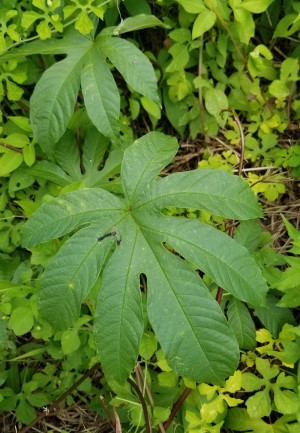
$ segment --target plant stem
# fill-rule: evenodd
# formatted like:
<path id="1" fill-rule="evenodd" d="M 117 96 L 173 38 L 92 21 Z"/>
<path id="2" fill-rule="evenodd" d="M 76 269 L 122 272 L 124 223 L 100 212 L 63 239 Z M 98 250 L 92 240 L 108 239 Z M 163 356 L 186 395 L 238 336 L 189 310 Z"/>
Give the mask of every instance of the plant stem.
<path id="1" fill-rule="evenodd" d="M 152 429 L 150 420 L 146 404 L 144 397 L 140 389 L 136 383 L 130 378 L 127 379 L 127 380 L 134 389 L 136 392 L 139 398 L 140 402 L 142 406 L 144 417 L 145 418 L 146 430 L 147 433 L 152 433 Z"/>
<path id="2" fill-rule="evenodd" d="M 172 411 L 169 418 L 168 419 L 163 425 L 165 430 L 167 430 L 170 425 L 175 417 L 178 411 L 192 390 L 191 388 L 186 388 L 183 392 L 181 396 L 179 398 L 175 403 L 172 409 Z"/>
<path id="3" fill-rule="evenodd" d="M 145 390 L 151 406 L 153 409 L 155 406 L 154 400 L 153 400 L 151 392 L 147 384 L 142 370 L 139 364 L 135 367 L 135 371 L 138 379 L 139 378 L 144 384 L 145 382 Z M 161 433 L 165 433 L 165 429 L 163 424 L 159 422 L 158 426 L 160 430 Z"/>
<path id="4" fill-rule="evenodd" d="M 240 135 L 240 156 L 239 161 L 238 176 L 242 175 L 244 159 L 245 147 L 245 141 L 243 129 L 240 121 L 236 113 L 232 110 L 226 110 L 232 112 L 235 121 L 238 127 Z M 218 290 L 216 297 L 216 301 L 220 304 L 222 299 L 223 292 L 223 288 L 219 287 Z M 230 221 L 229 235 L 232 239 L 234 235 L 235 224 L 234 220 Z"/>

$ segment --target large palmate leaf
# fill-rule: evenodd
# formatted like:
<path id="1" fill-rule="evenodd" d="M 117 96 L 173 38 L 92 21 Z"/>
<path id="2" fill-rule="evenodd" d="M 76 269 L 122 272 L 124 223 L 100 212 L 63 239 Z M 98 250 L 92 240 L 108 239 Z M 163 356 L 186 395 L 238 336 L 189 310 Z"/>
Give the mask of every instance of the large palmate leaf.
<path id="1" fill-rule="evenodd" d="M 82 186 L 91 187 L 97 186 L 113 192 L 121 192 L 121 186 L 119 178 L 114 176 L 120 172 L 121 163 L 123 156 L 123 150 L 116 146 L 111 146 L 109 154 L 105 159 L 107 149 L 110 141 L 105 137 L 93 126 L 89 125 L 84 142 L 82 146 L 82 158 L 80 155 L 75 134 L 67 131 L 54 147 L 54 159 L 58 162 L 56 163 L 44 160 L 42 161 L 37 161 L 31 169 L 31 174 L 37 177 L 48 180 L 64 187 L 75 183 Z"/>
<path id="2" fill-rule="evenodd" d="M 101 284 L 97 301 L 94 323 L 95 341 L 104 370 L 119 382 L 125 381 L 135 364 L 144 327 L 143 308 L 144 301 L 139 282 L 141 273 L 147 278 L 147 311 L 149 320 L 170 365 L 177 373 L 193 380 L 220 383 L 236 368 L 239 357 L 238 343 L 221 309 L 197 273 L 181 257 L 192 263 L 235 297 L 257 306 L 264 306 L 267 288 L 260 271 L 247 249 L 220 231 L 196 220 L 164 216 L 159 210 L 166 206 L 191 206 L 230 218 L 250 219 L 261 215 L 255 196 L 241 179 L 225 172 L 209 170 L 175 174 L 163 179 L 158 177 L 160 170 L 172 160 L 177 149 L 176 140 L 159 133 L 150 133 L 136 141 L 125 150 L 121 171 L 121 178 L 124 198 L 119 198 L 99 188 L 90 188 L 67 193 L 42 206 L 24 226 L 22 233 L 23 245 L 28 247 L 68 233 L 77 228 L 77 232 L 65 243 L 49 264 L 42 277 L 39 305 L 42 316 L 56 328 L 64 329 L 72 324 L 80 315 L 80 305 L 102 270 Z M 53 308 L 59 303 L 59 309 Z"/>
<path id="3" fill-rule="evenodd" d="M 65 54 L 66 58 L 53 64 L 44 73 L 34 89 L 30 104 L 30 117 L 34 136 L 44 152 L 52 156 L 55 145 L 64 134 L 73 113 L 79 90 L 81 85 L 86 109 L 89 117 L 100 133 L 114 141 L 118 141 L 119 131 L 120 97 L 118 89 L 106 60 L 107 56 L 123 76 L 126 82 L 135 90 L 158 103 L 157 82 L 154 70 L 148 58 L 131 42 L 109 34 L 101 33 L 96 37 L 92 35 L 88 37 L 81 35 L 73 28 L 65 32 L 63 39 L 44 41 L 35 41 L 15 50 L 6 56 L 7 59 L 28 56 L 35 54 Z M 142 29 L 149 25 L 149 16 L 146 23 L 142 15 L 139 20 Z M 157 25 L 155 19 L 152 25 Z"/>

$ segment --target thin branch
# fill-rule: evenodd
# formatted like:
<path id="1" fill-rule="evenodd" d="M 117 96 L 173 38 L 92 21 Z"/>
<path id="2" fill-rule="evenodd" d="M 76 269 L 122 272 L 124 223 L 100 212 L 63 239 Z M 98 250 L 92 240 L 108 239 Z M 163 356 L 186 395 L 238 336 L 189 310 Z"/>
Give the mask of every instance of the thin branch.
<path id="1" fill-rule="evenodd" d="M 141 382 L 145 383 L 145 390 L 151 406 L 153 409 L 155 406 L 155 404 L 150 390 L 145 379 L 143 372 L 139 364 L 135 367 L 135 372 L 137 377 Z M 165 429 L 163 424 L 161 423 L 158 424 L 161 433 L 165 433 Z"/>
<path id="2" fill-rule="evenodd" d="M 147 433 L 152 433 L 152 429 L 150 420 L 146 404 L 144 397 L 141 391 L 135 382 L 130 378 L 127 378 L 128 381 L 132 387 L 136 392 L 139 398 L 140 402 L 142 406 L 144 417 L 145 418 L 146 430 Z"/>
<path id="3" fill-rule="evenodd" d="M 2 141 L 0 141 L 0 146 L 1 146 L 8 149 L 13 151 L 17 153 L 23 154 L 23 148 L 19 148 L 15 146 L 5 143 Z M 45 159 L 40 156 L 36 156 L 36 160 L 42 160 Z"/>
<path id="4" fill-rule="evenodd" d="M 183 392 L 181 396 L 179 398 L 175 403 L 172 409 L 172 411 L 169 418 L 168 419 L 163 425 L 165 430 L 167 430 L 170 425 L 175 417 L 178 411 L 188 396 L 192 390 L 191 388 L 186 388 Z"/>
<path id="5" fill-rule="evenodd" d="M 20 107 L 24 109 L 24 111 L 29 112 L 30 110 L 28 106 L 21 101 L 19 100 L 17 101 L 15 101 Z"/>
<path id="6" fill-rule="evenodd" d="M 99 398 L 100 400 L 100 402 L 107 416 L 110 421 L 115 430 L 116 428 L 116 419 L 115 417 L 110 410 L 103 396 L 101 394 Z"/>
<path id="7" fill-rule="evenodd" d="M 236 113 L 232 110 L 223 110 L 226 111 L 230 111 L 233 115 L 233 117 L 238 127 L 240 135 L 240 148 L 241 148 L 239 160 L 238 176 L 241 176 L 243 171 L 244 156 L 245 150 L 245 140 L 244 133 L 241 122 L 240 121 Z M 223 292 L 223 288 L 219 286 L 216 297 L 216 301 L 220 304 L 222 300 Z M 231 222 L 230 220 L 229 236 L 232 238 L 234 236 L 235 224 L 234 220 L 232 220 Z"/>
<path id="8" fill-rule="evenodd" d="M 23 154 L 21 153 L 23 153 L 23 149 L 19 148 L 9 144 L 5 143 L 1 141 L 0 140 L 0 144 L 1 146 L 11 150 L 15 152 Z"/>

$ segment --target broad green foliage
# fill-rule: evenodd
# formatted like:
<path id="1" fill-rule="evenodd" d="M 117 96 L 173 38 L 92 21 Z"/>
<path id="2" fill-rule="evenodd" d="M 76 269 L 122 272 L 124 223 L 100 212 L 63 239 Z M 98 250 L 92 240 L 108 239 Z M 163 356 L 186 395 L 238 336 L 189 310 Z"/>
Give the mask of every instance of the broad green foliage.
<path id="1" fill-rule="evenodd" d="M 150 322 L 171 366 L 180 374 L 199 381 L 206 380 L 219 383 L 235 368 L 238 354 L 237 343 L 220 309 L 199 277 L 187 264 L 172 253 L 171 247 L 209 275 L 220 285 L 237 298 L 255 305 L 263 305 L 267 288 L 256 265 L 244 248 L 224 234 L 200 222 L 167 217 L 160 214 L 158 210 L 169 204 L 185 206 L 188 201 L 195 207 L 208 209 L 229 218 L 249 219 L 261 214 L 254 197 L 244 182 L 223 172 L 199 171 L 171 175 L 166 179 L 155 178 L 161 169 L 172 159 L 177 149 L 176 140 L 157 133 L 151 133 L 137 141 L 125 151 L 121 172 L 124 198 L 119 198 L 101 189 L 85 189 L 66 194 L 41 207 L 25 225 L 23 232 L 23 245 L 29 247 L 65 234 L 76 228 L 89 224 L 76 233 L 65 243 L 46 269 L 41 281 L 40 309 L 42 316 L 56 328 L 65 329 L 73 324 L 79 314 L 81 304 L 104 267 L 96 309 L 94 327 L 96 343 L 103 366 L 110 375 L 123 383 L 133 368 L 143 330 L 143 306 L 142 294 L 139 289 L 139 275 L 146 274 L 148 287 L 147 308 Z M 114 253 L 106 260 L 111 249 Z M 193 351 L 186 357 L 192 345 Z M 247 269 L 246 276 L 241 270 Z M 230 200 L 229 193 L 234 199 Z"/>
<path id="2" fill-rule="evenodd" d="M 99 388 L 112 413 L 118 412 L 124 431 L 146 432 L 147 426 L 139 396 L 126 380 L 129 374 L 143 392 L 153 432 L 160 432 L 186 387 L 192 390 L 168 430 L 174 433 L 217 433 L 241 431 L 263 433 L 299 433 L 300 336 L 298 321 L 299 293 L 299 237 L 297 221 L 286 207 L 289 197 L 296 197 L 300 173 L 300 148 L 297 134 L 300 115 L 299 85 L 299 0 L 1 0 L 0 11 L 0 412 L 10 412 L 19 423 L 28 424 L 77 381 L 81 374 L 101 360 L 98 388 L 89 377 L 65 401 L 67 408 L 80 400 L 99 413 Z M 285 229 L 275 217 L 279 207 L 288 219 L 282 242 L 285 254 L 274 251 L 274 241 Z M 271 219 L 257 220 L 262 214 L 254 194 L 271 210 L 273 234 L 263 230 Z M 229 173 L 238 173 L 243 135 L 245 139 L 243 173 L 246 183 Z M 142 135 L 153 130 L 181 136 L 179 152 L 175 140 L 161 134 Z M 225 290 L 219 306 L 214 299 L 221 286 Z M 233 240 L 227 234 L 231 225 L 234 229 Z M 189 172 L 177 172 L 185 163 Z M 284 208 L 279 201 L 284 193 Z"/>
<path id="3" fill-rule="evenodd" d="M 65 59 L 56 63 L 45 72 L 35 88 L 31 101 L 31 121 L 35 137 L 42 149 L 51 156 L 53 152 L 53 147 L 63 135 L 73 113 L 79 89 L 81 83 L 82 91 L 87 112 L 90 118 L 98 130 L 104 135 L 116 141 L 119 133 L 118 121 L 120 109 L 120 99 L 117 87 L 106 61 L 107 56 L 122 74 L 127 82 L 132 88 L 153 100 L 157 100 L 157 87 L 154 72 L 149 61 L 132 43 L 115 37 L 99 35 L 95 40 L 87 38 L 75 32 L 72 28 L 62 39 L 51 44 L 38 41 L 19 49 L 16 54 L 17 56 L 38 54 L 68 54 Z"/>

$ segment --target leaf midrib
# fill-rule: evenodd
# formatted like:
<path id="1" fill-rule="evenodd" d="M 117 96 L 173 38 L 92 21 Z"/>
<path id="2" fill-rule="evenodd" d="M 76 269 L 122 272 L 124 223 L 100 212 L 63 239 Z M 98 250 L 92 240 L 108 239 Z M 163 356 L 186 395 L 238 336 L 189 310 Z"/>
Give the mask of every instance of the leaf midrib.
<path id="1" fill-rule="evenodd" d="M 123 299 L 121 313 L 122 318 L 121 320 L 123 324 L 124 310 L 125 301 L 124 301 L 128 288 L 128 283 L 127 285 L 128 280 L 130 283 L 130 275 L 131 265 L 133 261 L 135 249 L 133 246 L 132 250 L 128 265 L 126 276 L 126 290 L 123 291 Z M 119 329 L 119 341 L 121 341 L 121 334 L 124 326 L 120 326 Z M 136 233 L 134 242 L 134 246 L 135 246 L 137 241 L 138 235 L 138 230 L 136 230 Z M 119 356 L 120 354 L 119 364 L 117 365 L 121 366 L 122 364 L 122 359 L 121 355 L 122 353 L 120 350 Z M 119 377 L 122 377 L 122 373 L 119 369 Z"/>
<path id="2" fill-rule="evenodd" d="M 205 197 L 212 197 L 215 199 L 225 199 L 231 202 L 232 202 L 236 203 L 236 207 L 239 208 L 240 206 L 240 202 L 233 197 L 234 198 L 229 198 L 228 196 L 224 196 L 219 194 L 207 193 L 206 194 L 202 192 L 189 192 L 187 193 L 183 191 L 182 192 L 178 192 L 162 193 L 161 195 L 154 197 L 153 196 L 148 199 L 148 201 L 138 202 L 137 206 L 133 208 L 135 209 L 133 210 L 140 210 L 145 206 L 147 206 L 156 201 L 170 197 L 174 200 L 175 203 L 176 198 L 172 198 L 174 197 L 182 195 L 194 196 L 198 196 L 199 194 L 203 195 L 205 201 Z M 242 205 L 247 208 L 251 211 L 254 207 L 250 205 L 248 207 L 246 202 Z M 202 209 L 206 209 L 206 207 L 199 207 L 200 211 Z M 215 213 L 216 216 L 219 213 Z M 253 216 L 254 219 L 257 216 Z M 165 207 L 166 206 L 162 206 L 161 208 Z M 167 205 L 170 206 L 172 205 Z M 188 207 L 190 206 L 185 206 Z M 246 218 L 249 219 L 251 218 Z"/>
<path id="3" fill-rule="evenodd" d="M 138 225 L 138 227 L 142 236 L 149 247 L 155 259 L 158 266 L 161 270 L 165 279 L 169 285 L 176 300 L 187 322 L 188 323 L 193 334 L 195 339 L 198 343 L 202 353 L 207 362 L 208 365 L 210 365 L 209 361 L 195 333 L 194 328 L 190 322 L 190 321 L 183 309 L 182 305 L 173 289 L 173 287 L 171 283 L 159 261 L 151 245 L 151 241 L 149 242 L 147 238 L 144 234 L 141 229 L 141 225 Z M 211 369 L 212 372 L 215 377 L 220 381 L 220 379 L 216 376 L 215 372 Z"/>

